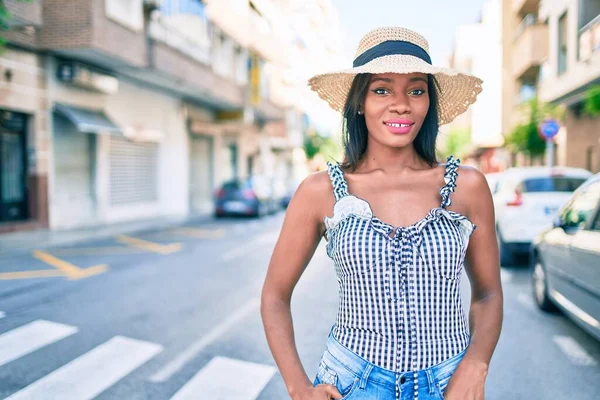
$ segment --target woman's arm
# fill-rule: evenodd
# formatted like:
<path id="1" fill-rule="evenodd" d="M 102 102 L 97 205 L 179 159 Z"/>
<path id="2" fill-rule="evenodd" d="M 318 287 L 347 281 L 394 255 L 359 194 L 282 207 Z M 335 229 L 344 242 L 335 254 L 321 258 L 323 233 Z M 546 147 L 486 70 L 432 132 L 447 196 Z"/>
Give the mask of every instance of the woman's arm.
<path id="1" fill-rule="evenodd" d="M 479 400 L 484 398 L 484 385 L 491 359 L 500 335 L 503 316 L 503 295 L 500 276 L 499 255 L 496 236 L 494 210 L 492 197 L 484 175 L 474 169 L 461 167 L 457 188 L 463 189 L 457 201 L 466 203 L 467 216 L 477 227 L 470 240 L 467 252 L 466 270 L 471 286 L 471 304 L 469 318 L 471 337 L 470 344 L 449 385 L 446 394 L 446 399 Z"/>
<path id="2" fill-rule="evenodd" d="M 320 388 L 321 397 L 304 397 L 307 392 L 313 390 L 312 385 L 300 361 L 295 342 L 290 305 L 293 290 L 313 255 L 320 241 L 324 231 L 323 219 L 325 207 L 333 208 L 333 196 L 327 173 L 318 173 L 308 177 L 298 188 L 288 207 L 282 229 L 271 258 L 261 296 L 261 314 L 268 343 L 291 398 L 330 398 L 325 396 L 332 389 L 328 387 Z"/>

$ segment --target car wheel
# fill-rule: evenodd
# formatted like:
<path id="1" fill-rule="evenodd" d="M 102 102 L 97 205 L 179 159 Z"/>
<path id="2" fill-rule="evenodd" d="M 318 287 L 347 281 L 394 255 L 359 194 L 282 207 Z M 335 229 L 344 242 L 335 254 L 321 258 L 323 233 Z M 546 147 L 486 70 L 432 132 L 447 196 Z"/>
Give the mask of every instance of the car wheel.
<path id="1" fill-rule="evenodd" d="M 264 203 L 263 204 L 262 202 L 257 205 L 255 216 L 256 218 L 260 218 L 264 217 L 267 213 L 267 208 Z"/>
<path id="2" fill-rule="evenodd" d="M 548 292 L 548 288 L 546 272 L 541 261 L 538 256 L 534 261 L 532 273 L 532 287 L 534 299 L 538 307 L 543 311 L 552 312 L 556 311 L 556 306 L 549 297 Z"/>
<path id="3" fill-rule="evenodd" d="M 500 262 L 501 266 L 509 266 L 513 265 L 514 261 L 514 255 L 508 244 L 503 241 L 499 229 L 497 232 L 499 252 L 500 254 Z"/>

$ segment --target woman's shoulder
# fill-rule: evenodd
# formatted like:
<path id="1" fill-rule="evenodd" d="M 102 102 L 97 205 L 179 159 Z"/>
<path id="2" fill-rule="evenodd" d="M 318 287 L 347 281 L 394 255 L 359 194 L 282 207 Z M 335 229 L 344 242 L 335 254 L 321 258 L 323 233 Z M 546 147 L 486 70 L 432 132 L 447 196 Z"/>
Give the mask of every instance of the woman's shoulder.
<path id="1" fill-rule="evenodd" d="M 487 181 L 483 173 L 477 169 L 471 166 L 465 165 L 458 166 L 457 187 L 461 187 L 461 186 L 469 192 L 475 192 L 480 191 L 483 189 L 488 189 Z"/>
<path id="2" fill-rule="evenodd" d="M 460 166 L 458 169 L 458 174 L 457 178 L 453 204 L 456 204 L 457 210 L 461 213 L 471 218 L 474 210 L 480 210 L 482 206 L 487 208 L 487 204 L 491 204 L 491 193 L 484 174 L 477 169 L 471 166 Z"/>
<path id="3" fill-rule="evenodd" d="M 302 180 L 296 191 L 295 197 L 301 200 L 308 205 L 309 204 L 313 204 L 314 206 L 321 205 L 324 203 L 330 203 L 333 199 L 333 190 L 328 172 L 329 171 L 321 171 L 312 173 Z"/>

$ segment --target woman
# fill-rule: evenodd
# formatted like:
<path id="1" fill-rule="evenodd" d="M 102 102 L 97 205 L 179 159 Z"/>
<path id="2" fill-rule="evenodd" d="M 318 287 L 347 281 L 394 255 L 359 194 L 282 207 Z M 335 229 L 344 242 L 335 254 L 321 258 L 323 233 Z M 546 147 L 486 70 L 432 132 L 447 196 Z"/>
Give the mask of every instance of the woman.
<path id="1" fill-rule="evenodd" d="M 336 110 L 342 111 L 345 121 L 345 159 L 342 165 L 328 163 L 328 171 L 311 175 L 300 185 L 289 206 L 280 236 L 273 253 L 263 289 L 261 311 L 268 342 L 291 398 L 295 400 L 356 399 L 429 399 L 484 400 L 484 386 L 489 364 L 501 330 L 502 312 L 502 295 L 492 199 L 484 177 L 478 170 L 458 166 L 458 161 L 450 157 L 445 165 L 436 162 L 435 145 L 438 128 L 466 110 L 482 89 L 478 78 L 431 65 L 427 41 L 417 33 L 401 28 L 380 28 L 367 34 L 360 43 L 352 70 L 314 76 L 309 82 L 312 88 Z M 334 262 L 340 288 L 339 309 L 314 381 L 309 379 L 299 359 L 295 344 L 290 307 L 291 293 L 323 236 L 327 239 L 327 252 Z M 465 262 L 472 290 L 469 323 L 461 305 L 460 280 Z"/>

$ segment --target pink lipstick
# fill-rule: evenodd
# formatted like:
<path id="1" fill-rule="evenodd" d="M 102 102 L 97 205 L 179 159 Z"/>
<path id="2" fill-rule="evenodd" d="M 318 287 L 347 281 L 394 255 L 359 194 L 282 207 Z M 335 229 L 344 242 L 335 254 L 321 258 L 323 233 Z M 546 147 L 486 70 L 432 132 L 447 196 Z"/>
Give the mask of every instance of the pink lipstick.
<path id="1" fill-rule="evenodd" d="M 384 121 L 384 124 L 391 133 L 396 134 L 406 134 L 410 132 L 414 123 L 413 121 L 406 119 L 391 119 Z"/>

